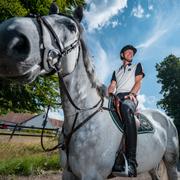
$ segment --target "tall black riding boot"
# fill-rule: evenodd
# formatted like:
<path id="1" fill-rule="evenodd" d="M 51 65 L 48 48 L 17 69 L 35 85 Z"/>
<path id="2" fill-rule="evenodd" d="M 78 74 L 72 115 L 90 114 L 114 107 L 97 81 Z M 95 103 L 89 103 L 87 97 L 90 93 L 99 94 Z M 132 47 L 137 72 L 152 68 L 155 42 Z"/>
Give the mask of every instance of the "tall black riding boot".
<path id="1" fill-rule="evenodd" d="M 130 108 L 126 107 L 126 110 L 121 113 L 123 113 L 123 117 L 125 122 L 125 126 L 126 144 L 126 155 L 128 163 L 128 173 L 129 177 L 136 177 L 137 175 L 136 166 L 137 168 L 136 156 L 137 138 L 137 130 L 135 120 L 133 113 Z"/>
<path id="2" fill-rule="evenodd" d="M 128 163 L 128 172 L 126 172 L 126 167 L 118 164 L 119 163 L 115 163 L 114 167 L 113 165 L 112 174 L 115 176 L 123 176 L 136 177 L 137 175 L 136 166 L 137 168 L 136 155 L 137 137 L 137 130 L 135 121 L 133 113 L 128 104 L 123 104 L 121 108 L 122 108 L 121 110 L 124 123 L 125 123 L 125 132 L 126 150 L 126 156 Z"/>

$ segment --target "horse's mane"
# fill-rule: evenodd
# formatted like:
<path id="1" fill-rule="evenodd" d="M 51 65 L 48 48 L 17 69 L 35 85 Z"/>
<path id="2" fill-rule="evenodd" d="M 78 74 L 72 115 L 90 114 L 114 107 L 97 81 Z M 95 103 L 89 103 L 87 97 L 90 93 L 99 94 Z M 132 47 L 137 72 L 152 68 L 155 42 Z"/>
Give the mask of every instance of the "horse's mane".
<path id="1" fill-rule="evenodd" d="M 85 67 L 86 70 L 91 83 L 92 83 L 92 87 L 96 88 L 98 92 L 101 96 L 106 96 L 106 91 L 107 89 L 105 85 L 101 83 L 97 77 L 95 72 L 95 68 L 93 63 L 91 59 L 90 58 L 89 54 L 87 50 L 87 48 L 83 39 L 81 37 L 81 42 L 83 57 L 83 59 Z"/>

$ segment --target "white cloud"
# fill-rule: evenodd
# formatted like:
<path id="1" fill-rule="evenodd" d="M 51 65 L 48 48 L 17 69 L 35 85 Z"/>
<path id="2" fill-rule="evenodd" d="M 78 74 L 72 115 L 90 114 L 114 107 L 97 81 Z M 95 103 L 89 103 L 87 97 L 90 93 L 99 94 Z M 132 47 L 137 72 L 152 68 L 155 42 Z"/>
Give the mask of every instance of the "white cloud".
<path id="1" fill-rule="evenodd" d="M 117 20 L 113 20 L 115 21 L 108 21 L 105 26 L 112 26 L 112 28 L 114 28 L 118 26 L 121 26 L 123 24 Z"/>
<path id="2" fill-rule="evenodd" d="M 148 108 L 148 109 L 151 108 L 156 108 L 156 104 L 157 100 L 156 100 L 155 96 L 147 96 L 144 94 L 140 94 L 137 96 L 139 104 L 138 105 L 138 109 L 141 110 Z"/>
<path id="3" fill-rule="evenodd" d="M 160 39 L 167 31 L 167 29 L 161 29 L 157 31 L 153 31 L 155 32 L 151 34 L 153 35 L 148 38 L 150 39 L 148 39 L 144 42 L 138 45 L 137 48 L 147 48 Z"/>
<path id="4" fill-rule="evenodd" d="M 118 25 L 118 21 L 113 21 L 112 24 L 113 29 L 114 28 Z"/>
<path id="5" fill-rule="evenodd" d="M 149 13 L 144 16 L 147 18 L 149 18 L 151 15 Z"/>
<path id="6" fill-rule="evenodd" d="M 106 43 L 108 43 L 111 47 L 111 49 L 109 49 L 105 50 L 99 40 L 98 42 L 97 39 L 96 34 L 86 33 L 84 37 L 85 41 L 87 42 L 87 46 L 89 50 L 89 56 L 92 57 L 93 62 L 95 66 L 96 75 L 100 81 L 106 84 L 107 82 L 109 85 L 109 79 L 111 78 L 112 74 L 112 73 L 119 65 L 119 61 L 114 61 L 116 58 L 116 54 L 114 53 L 112 53 L 112 51 L 114 52 L 114 50 L 116 46 L 114 43 L 114 40 L 112 43 L 110 39 L 108 39 Z"/>
<path id="7" fill-rule="evenodd" d="M 84 12 L 85 16 L 85 20 L 87 24 L 89 32 L 95 29 L 100 29 L 109 22 L 112 17 L 118 14 L 118 12 L 123 10 L 123 8 L 127 7 L 127 0 L 110 0 L 112 1 L 102 0 L 98 1 L 94 0 L 88 0 L 87 3 L 89 6 L 88 10 L 87 10 Z"/>
<path id="8" fill-rule="evenodd" d="M 144 10 L 140 4 L 138 4 L 138 6 L 133 8 L 131 14 L 132 12 L 132 15 L 138 18 L 140 18 L 144 17 Z"/>
<path id="9" fill-rule="evenodd" d="M 138 108 L 136 109 L 145 109 L 145 105 L 144 105 L 146 101 L 145 96 L 146 95 L 139 95 L 137 96 L 139 104 L 138 102 Z"/>
<path id="10" fill-rule="evenodd" d="M 150 10 L 153 10 L 154 8 L 152 4 L 148 6 L 149 11 Z"/>
<path id="11" fill-rule="evenodd" d="M 99 80 L 103 82 L 105 82 L 105 81 L 108 77 L 111 72 L 111 68 L 109 68 L 109 62 L 108 57 L 105 51 L 101 46 L 99 43 L 95 43 L 97 44 L 94 44 L 94 46 L 97 50 L 98 48 L 98 54 L 96 54 L 96 60 L 95 64 L 96 68 L 96 73 L 97 75 Z"/>
<path id="12" fill-rule="evenodd" d="M 163 11 L 165 10 L 162 8 L 158 10 L 160 11 L 156 11 L 156 15 L 154 17 L 152 29 L 149 29 L 149 34 L 146 35 L 144 42 L 140 43 L 137 47 L 138 48 L 147 48 L 152 47 L 158 43 L 160 42 L 158 41 L 165 39 L 170 31 L 177 28 L 177 27 L 179 20 L 180 17 L 179 8 L 175 5 L 171 7 L 170 10 L 171 13 L 167 13 L 167 11 Z M 154 10 L 154 9 L 153 5 L 150 5 L 148 6 L 149 10 Z"/>

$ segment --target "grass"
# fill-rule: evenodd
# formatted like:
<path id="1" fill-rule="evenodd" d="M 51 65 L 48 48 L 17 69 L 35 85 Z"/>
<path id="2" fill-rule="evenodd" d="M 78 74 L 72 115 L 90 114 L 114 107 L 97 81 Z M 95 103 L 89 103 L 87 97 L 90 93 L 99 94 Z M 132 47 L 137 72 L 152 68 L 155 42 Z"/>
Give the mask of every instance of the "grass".
<path id="1" fill-rule="evenodd" d="M 43 151 L 40 145 L 31 143 L 32 144 L 16 143 L 10 143 L 12 142 L 6 143 L 1 143 L 0 141 L 0 160 L 6 160 L 14 158 L 28 155 L 30 156 L 34 154 L 42 153 Z"/>
<path id="2" fill-rule="evenodd" d="M 57 170 L 60 168 L 59 165 L 59 159 L 58 154 L 54 154 L 48 157 L 47 155 L 47 157 L 43 155 L 37 155 L 29 156 L 31 157 L 26 156 L 19 158 L 15 158 L 7 160 L 0 161 L 0 175 L 34 175 L 41 174 L 44 172 L 42 171 L 53 170 Z"/>
<path id="3" fill-rule="evenodd" d="M 60 170 L 59 153 L 60 152 L 56 151 L 49 153 L 44 152 L 41 147 L 40 143 L 41 142 L 36 140 L 40 138 L 18 137 L 13 137 L 13 141 L 8 142 L 8 141 L 3 139 L 3 142 L 1 136 L 0 143 L 0 175 L 4 176 L 9 175 L 26 175 L 24 176 L 41 174 L 45 171 L 50 170 Z M 48 144 L 49 144 L 53 146 L 55 142 L 51 142 L 49 139 Z"/>

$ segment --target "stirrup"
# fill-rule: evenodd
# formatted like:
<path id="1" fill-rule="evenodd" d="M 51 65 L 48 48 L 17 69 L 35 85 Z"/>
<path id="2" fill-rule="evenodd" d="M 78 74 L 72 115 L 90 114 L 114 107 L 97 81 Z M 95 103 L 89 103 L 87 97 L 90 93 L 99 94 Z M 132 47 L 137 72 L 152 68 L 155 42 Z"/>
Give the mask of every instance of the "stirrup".
<path id="1" fill-rule="evenodd" d="M 129 176 L 128 171 L 128 162 L 126 157 L 124 153 L 122 153 L 124 160 L 124 171 L 115 171 L 111 173 L 115 176 L 128 177 Z"/>

